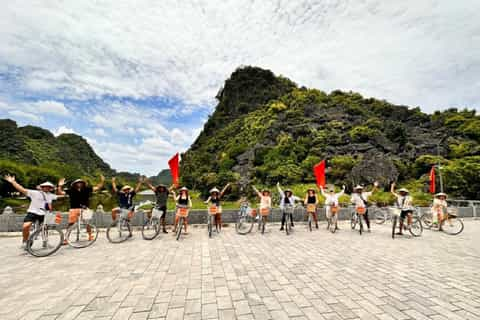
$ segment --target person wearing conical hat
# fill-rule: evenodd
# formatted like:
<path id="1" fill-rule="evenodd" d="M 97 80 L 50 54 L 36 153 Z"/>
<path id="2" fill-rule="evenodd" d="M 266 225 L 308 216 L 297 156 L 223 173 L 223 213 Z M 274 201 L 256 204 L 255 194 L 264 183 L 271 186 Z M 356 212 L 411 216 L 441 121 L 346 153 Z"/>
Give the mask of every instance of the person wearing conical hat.
<path id="1" fill-rule="evenodd" d="M 64 196 L 65 195 L 69 196 L 70 207 L 69 211 L 68 226 L 70 226 L 76 223 L 80 214 L 82 209 L 85 209 L 89 207 L 90 198 L 93 192 L 96 192 L 102 189 L 106 178 L 102 175 L 100 177 L 100 181 L 97 185 L 92 187 L 88 185 L 86 181 L 80 178 L 73 181 L 70 186 L 67 190 L 63 190 L 65 183 L 65 178 L 60 178 L 57 189 L 57 194 Z M 93 237 L 90 226 L 87 224 L 87 231 L 89 235 L 89 241 L 91 241 Z M 66 238 L 64 244 L 66 244 L 67 242 Z"/>
<path id="2" fill-rule="evenodd" d="M 252 187 L 254 191 L 260 199 L 259 210 L 260 216 L 257 214 L 257 219 L 260 219 L 260 217 L 261 216 L 262 221 L 265 223 L 267 218 L 267 216 L 262 214 L 262 211 L 271 212 L 272 201 L 271 196 L 271 192 L 267 189 L 265 188 L 260 192 L 253 184 Z"/>
<path id="3" fill-rule="evenodd" d="M 318 202 L 319 204 L 318 198 L 316 192 L 314 188 L 308 188 L 304 200 L 304 204 L 306 207 L 308 212 L 306 213 L 310 213 L 312 214 L 316 229 L 318 229 L 318 220 L 317 211 L 316 213 Z"/>
<path id="4" fill-rule="evenodd" d="M 353 192 L 351 196 L 351 201 L 354 205 L 357 208 L 361 208 L 365 209 L 365 213 L 363 215 L 369 232 L 371 231 L 370 226 L 370 222 L 368 212 L 368 198 L 377 190 L 378 186 L 378 182 L 374 182 L 373 186 L 372 191 L 368 192 L 364 191 L 364 187 L 360 185 L 355 186 Z"/>
<path id="5" fill-rule="evenodd" d="M 14 176 L 5 174 L 4 179 L 8 182 L 19 192 L 23 194 L 31 200 L 27 211 L 27 215 L 25 216 L 22 228 L 22 249 L 26 249 L 26 244 L 30 234 L 30 228 L 32 224 L 36 222 L 43 223 L 46 211 L 52 211 L 52 202 L 57 199 L 57 195 L 52 192 L 55 190 L 55 185 L 47 181 L 38 185 L 37 190 L 29 189 L 25 188 L 17 182 Z"/>
<path id="6" fill-rule="evenodd" d="M 209 191 L 210 195 L 206 201 L 205 200 L 205 204 L 209 204 L 216 207 L 215 222 L 216 226 L 216 230 L 218 233 L 221 229 L 222 223 L 221 215 L 222 213 L 221 202 L 220 204 L 221 199 L 226 191 L 229 187 L 231 183 L 227 183 L 223 189 L 221 191 L 215 187 L 213 188 Z"/>
<path id="7" fill-rule="evenodd" d="M 301 199 L 293 195 L 293 194 L 292 190 L 288 188 L 284 190 L 282 190 L 282 189 L 279 182 L 277 182 L 277 189 L 279 193 L 280 197 L 280 207 L 282 211 L 282 215 L 281 226 L 280 231 L 283 231 L 286 221 L 287 216 L 286 207 L 295 205 L 295 201 L 300 201 Z M 290 217 L 291 227 L 294 227 L 293 217 L 293 213 L 289 213 Z"/>
<path id="8" fill-rule="evenodd" d="M 173 195 L 173 196 L 176 202 L 177 207 L 179 206 L 183 207 L 187 207 L 189 210 L 192 206 L 192 203 L 191 198 L 189 195 L 189 190 L 185 186 L 180 188 L 178 197 L 173 189 L 172 191 Z M 173 233 L 175 234 L 176 233 L 180 218 L 177 209 L 177 212 L 175 216 L 174 227 Z M 186 218 L 185 216 L 184 222 L 185 234 L 187 234 L 188 220 L 187 216 Z M 182 227 L 181 225 L 180 228 Z"/>
<path id="9" fill-rule="evenodd" d="M 139 177 L 138 182 L 134 190 L 130 185 L 125 185 L 119 190 L 117 189 L 116 178 L 112 176 L 112 189 L 113 193 L 117 196 L 118 200 L 119 207 L 113 208 L 112 211 L 112 220 L 116 220 L 117 215 L 121 209 L 129 210 L 128 219 L 131 219 L 133 216 L 133 209 L 134 207 L 133 200 L 136 194 L 139 192 L 140 188 L 144 181 L 144 177 Z M 129 237 L 132 237 L 131 229 L 130 231 Z"/>
<path id="10" fill-rule="evenodd" d="M 435 194 L 431 210 L 432 210 L 432 222 L 434 226 L 438 225 L 439 229 L 440 231 L 441 229 L 441 223 L 443 219 L 443 215 L 447 210 L 448 206 L 447 199 L 447 194 L 442 192 Z"/>
<path id="11" fill-rule="evenodd" d="M 407 216 L 407 225 L 411 225 L 412 221 L 413 210 L 413 199 L 410 195 L 408 190 L 406 188 L 402 188 L 395 192 L 395 183 L 392 183 L 391 188 L 391 192 L 396 198 L 396 205 L 401 211 L 399 223 L 399 229 L 398 236 L 403 234 L 404 221 Z"/>
<path id="12" fill-rule="evenodd" d="M 154 187 L 147 179 L 146 182 L 147 186 L 155 193 L 155 208 L 163 213 L 162 214 L 160 220 L 162 227 L 162 233 L 168 233 L 166 229 L 166 220 L 167 206 L 168 198 L 172 191 L 174 187 L 173 185 L 168 189 L 166 185 L 160 184 Z"/>
<path id="13" fill-rule="evenodd" d="M 327 221 L 331 221 L 329 220 L 332 215 L 332 208 L 338 207 L 339 205 L 339 199 L 345 192 L 345 185 L 342 186 L 342 190 L 338 193 L 335 193 L 335 190 L 333 185 L 328 188 L 328 192 L 325 192 L 324 188 L 320 184 L 320 189 L 322 194 L 325 198 L 325 210 Z M 338 218 L 337 220 L 337 224 L 334 228 L 338 229 Z"/>

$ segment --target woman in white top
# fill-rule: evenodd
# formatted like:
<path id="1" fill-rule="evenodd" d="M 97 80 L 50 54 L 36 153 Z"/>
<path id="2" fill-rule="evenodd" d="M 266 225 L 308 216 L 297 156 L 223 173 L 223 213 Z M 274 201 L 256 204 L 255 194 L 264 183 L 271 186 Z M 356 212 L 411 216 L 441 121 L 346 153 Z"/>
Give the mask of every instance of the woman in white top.
<path id="1" fill-rule="evenodd" d="M 398 235 L 403 235 L 403 229 L 405 217 L 407 217 L 407 225 L 411 225 L 412 221 L 413 207 L 413 198 L 409 195 L 409 191 L 404 188 L 399 189 L 397 194 L 395 191 L 395 183 L 392 183 L 391 188 L 391 192 L 396 198 L 396 203 L 397 207 L 401 210 L 399 225 L 399 230 Z"/>
<path id="2" fill-rule="evenodd" d="M 279 193 L 280 197 L 280 207 L 282 211 L 282 222 L 281 226 L 280 231 L 284 230 L 284 226 L 286 221 L 286 213 L 285 208 L 288 206 L 293 206 L 295 205 L 295 201 L 299 201 L 301 199 L 293 195 L 293 193 L 291 189 L 287 189 L 284 191 L 280 188 L 280 183 L 277 183 L 277 189 Z M 291 226 L 294 227 L 293 219 L 293 215 L 291 212 L 290 215 Z"/>
<path id="3" fill-rule="evenodd" d="M 441 222 L 443 218 L 443 213 L 447 211 L 448 204 L 446 200 L 447 198 L 447 194 L 443 193 L 437 193 L 434 198 L 432 208 L 432 222 L 433 224 L 437 224 L 441 227 Z"/>
<path id="4" fill-rule="evenodd" d="M 334 187 L 332 186 L 328 189 L 328 193 L 324 191 L 324 190 L 323 186 L 320 186 L 320 188 L 322 196 L 324 196 L 325 200 L 325 211 L 327 220 L 330 219 L 332 211 L 332 207 L 338 207 L 339 205 L 339 199 L 345 192 L 345 187 L 343 184 L 342 189 L 339 193 L 335 193 Z M 338 229 L 338 226 L 336 226 L 336 229 Z"/>
<path id="5" fill-rule="evenodd" d="M 364 191 L 364 187 L 359 185 L 357 185 L 354 189 L 354 193 L 352 193 L 351 197 L 351 201 L 355 206 L 357 208 L 363 208 L 365 209 L 365 213 L 364 215 L 368 230 L 369 233 L 370 231 L 370 223 L 368 213 L 368 198 L 377 190 L 378 186 L 378 182 L 374 182 L 372 191 L 368 192 Z"/>
<path id="6" fill-rule="evenodd" d="M 252 186 L 253 188 L 260 200 L 260 209 L 271 209 L 271 198 L 270 191 L 266 189 L 263 189 L 261 193 L 255 186 Z"/>
<path id="7" fill-rule="evenodd" d="M 22 229 L 23 239 L 22 248 L 26 248 L 26 243 L 29 237 L 30 229 L 31 225 L 37 221 L 43 223 L 46 210 L 47 211 L 52 211 L 52 201 L 57 200 L 57 196 L 53 193 L 55 186 L 51 183 L 47 181 L 39 185 L 39 190 L 27 189 L 17 183 L 14 176 L 7 175 L 3 178 L 12 185 L 15 189 L 29 198 L 30 198 L 30 204 L 25 217 Z"/>

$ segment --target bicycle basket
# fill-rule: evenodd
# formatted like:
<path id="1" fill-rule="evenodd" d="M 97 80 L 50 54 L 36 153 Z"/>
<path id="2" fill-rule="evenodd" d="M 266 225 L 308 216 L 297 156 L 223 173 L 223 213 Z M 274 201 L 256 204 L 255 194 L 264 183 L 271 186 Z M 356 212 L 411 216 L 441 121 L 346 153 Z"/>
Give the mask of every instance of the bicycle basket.
<path id="1" fill-rule="evenodd" d="M 448 215 L 452 217 L 457 217 L 458 215 L 458 209 L 456 208 L 448 208 L 447 211 Z"/>
<path id="2" fill-rule="evenodd" d="M 178 207 L 177 211 L 177 215 L 183 217 L 187 217 L 189 212 L 188 208 L 184 207 Z"/>
<path id="3" fill-rule="evenodd" d="M 44 224 L 49 225 L 56 225 L 57 223 L 56 219 L 57 215 L 55 213 L 51 212 L 46 212 L 44 218 Z"/>
<path id="4" fill-rule="evenodd" d="M 91 220 L 93 218 L 93 214 L 94 214 L 93 210 L 87 209 L 83 209 L 82 212 L 82 218 L 85 220 Z"/>
<path id="5" fill-rule="evenodd" d="M 401 210 L 399 208 L 393 207 L 389 207 L 389 209 L 388 209 L 392 216 L 400 216 L 401 214 Z"/>
<path id="6" fill-rule="evenodd" d="M 163 213 L 163 211 L 156 208 L 153 208 L 152 213 L 152 217 L 157 218 L 161 218 L 161 217 Z"/>
<path id="7" fill-rule="evenodd" d="M 270 209 L 268 208 L 261 208 L 260 210 L 260 214 L 263 216 L 268 216 L 270 213 Z"/>
<path id="8" fill-rule="evenodd" d="M 339 207 L 337 206 L 332 206 L 331 205 L 330 210 L 332 214 L 336 214 L 339 210 Z"/>
<path id="9" fill-rule="evenodd" d="M 357 213 L 361 215 L 365 214 L 366 212 L 366 208 L 364 207 L 357 207 L 356 210 Z"/>
<path id="10" fill-rule="evenodd" d="M 252 216 L 252 217 L 256 217 L 257 216 L 257 212 L 256 209 L 253 209 L 249 207 L 246 210 L 246 214 Z"/>
<path id="11" fill-rule="evenodd" d="M 128 219 L 129 213 L 130 211 L 127 209 L 120 209 L 120 218 L 124 219 Z"/>
<path id="12" fill-rule="evenodd" d="M 284 206 L 284 209 L 285 213 L 290 214 L 292 214 L 294 211 L 294 207 L 290 205 L 286 205 L 288 206 Z"/>
<path id="13" fill-rule="evenodd" d="M 216 215 L 217 213 L 217 208 L 218 210 L 217 206 L 210 206 L 208 209 L 209 214 L 212 215 Z"/>
<path id="14" fill-rule="evenodd" d="M 307 212 L 316 212 L 316 205 L 314 204 L 308 204 L 307 207 Z"/>

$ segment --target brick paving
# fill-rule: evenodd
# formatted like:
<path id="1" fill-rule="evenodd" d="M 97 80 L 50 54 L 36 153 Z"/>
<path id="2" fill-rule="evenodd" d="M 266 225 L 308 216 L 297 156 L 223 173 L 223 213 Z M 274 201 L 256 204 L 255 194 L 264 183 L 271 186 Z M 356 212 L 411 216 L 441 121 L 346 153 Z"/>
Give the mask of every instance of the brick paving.
<path id="1" fill-rule="evenodd" d="M 340 232 L 334 235 L 323 229 L 310 233 L 299 223 L 290 237 L 278 231 L 278 225 L 269 225 L 269 232 L 263 236 L 255 232 L 247 236 L 237 235 L 233 227 L 223 229 L 222 234 L 208 240 L 206 228 L 191 228 L 190 233 L 177 243 L 171 233 L 153 241 L 144 241 L 138 230 L 131 241 L 117 245 L 108 243 L 103 232 L 92 247 L 84 249 L 63 248 L 53 256 L 46 258 L 34 258 L 19 251 L 19 238 L 0 238 L 0 319 L 50 320 L 127 319 L 336 319 L 480 319 L 480 221 L 467 221 L 464 233 L 455 237 L 426 230 L 421 238 L 405 237 L 393 240 L 389 237 L 390 225 L 374 226 L 372 233 L 361 235 L 352 231 L 343 222 Z"/>

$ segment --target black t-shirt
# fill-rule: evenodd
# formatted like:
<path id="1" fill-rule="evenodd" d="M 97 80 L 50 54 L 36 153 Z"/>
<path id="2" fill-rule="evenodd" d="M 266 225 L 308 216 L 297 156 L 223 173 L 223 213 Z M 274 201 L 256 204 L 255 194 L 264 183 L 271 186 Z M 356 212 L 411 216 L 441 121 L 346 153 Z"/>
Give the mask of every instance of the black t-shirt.
<path id="1" fill-rule="evenodd" d="M 66 190 L 66 194 L 69 195 L 70 199 L 70 208 L 73 209 L 77 209 L 85 207 L 89 207 L 89 200 L 91 195 L 93 191 L 93 188 L 89 186 L 85 187 L 80 190 L 73 188 Z"/>
<path id="2" fill-rule="evenodd" d="M 136 193 L 137 192 L 133 191 L 127 193 L 120 191 L 117 193 L 119 203 L 119 207 L 123 209 L 131 209 L 133 206 L 133 198 L 135 197 Z"/>

